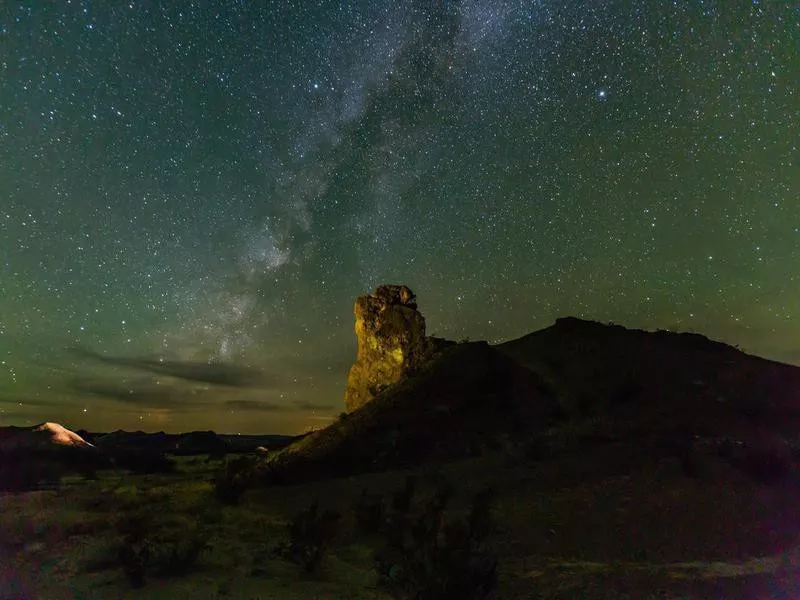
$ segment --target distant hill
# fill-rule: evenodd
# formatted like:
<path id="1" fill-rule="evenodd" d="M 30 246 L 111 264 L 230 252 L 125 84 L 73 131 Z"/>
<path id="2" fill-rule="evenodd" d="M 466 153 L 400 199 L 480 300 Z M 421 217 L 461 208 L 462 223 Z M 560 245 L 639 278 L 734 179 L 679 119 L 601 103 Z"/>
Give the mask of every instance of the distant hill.
<path id="1" fill-rule="evenodd" d="M 212 431 L 201 431 L 173 434 L 162 432 L 148 433 L 141 431 L 130 432 L 118 430 L 110 433 L 94 433 L 90 434 L 98 448 L 108 452 L 135 451 L 180 455 L 213 454 L 232 452 L 252 452 L 260 446 L 275 450 L 282 448 L 295 440 L 297 436 L 273 435 L 244 435 L 218 434 Z"/>
<path id="2" fill-rule="evenodd" d="M 0 428 L 0 451 L 5 453 L 32 450 L 45 450 L 57 447 L 91 448 L 106 453 L 114 454 L 120 452 L 140 452 L 177 455 L 214 454 L 233 452 L 253 452 L 260 447 L 272 450 L 280 449 L 304 436 L 218 434 L 212 431 L 198 431 L 174 434 L 162 432 L 149 433 L 141 431 L 131 432 L 120 430 L 108 433 L 90 432 L 83 430 L 76 433 L 56 423 L 49 422 L 29 427 L 8 426 Z"/>
<path id="3" fill-rule="evenodd" d="M 58 424 L 50 422 L 31 427 L 0 427 L 0 491 L 25 491 L 33 489 L 52 489 L 58 487 L 61 476 L 70 472 L 93 478 L 99 469 L 117 468 L 143 474 L 154 473 L 169 473 L 175 471 L 175 463 L 168 455 L 191 455 L 206 454 L 221 457 L 230 452 L 252 453 L 278 450 L 298 438 L 278 435 L 246 436 L 218 435 L 212 431 L 192 432 L 177 434 L 115 431 L 107 434 L 82 432 L 93 441 L 88 443 L 84 437 Z"/>
<path id="4" fill-rule="evenodd" d="M 41 450 L 56 447 L 91 448 L 94 446 L 84 440 L 81 436 L 57 423 L 46 422 L 32 427 L 6 427 L 0 428 L 0 452 L 5 452 L 27 450 Z"/>
<path id="5" fill-rule="evenodd" d="M 228 446 L 230 452 L 250 452 L 254 451 L 260 447 L 273 451 L 281 449 L 298 440 L 302 439 L 306 434 L 294 436 L 269 434 L 265 435 L 255 434 L 217 434 Z"/>
<path id="6" fill-rule="evenodd" d="M 99 450 L 76 433 L 57 423 L 48 422 L 30 427 L 0 427 L 0 491 L 25 491 L 33 489 L 51 489 L 58 486 L 61 475 L 67 471 L 88 473 L 105 462 Z"/>
<path id="7" fill-rule="evenodd" d="M 324 429 L 312 433 L 269 460 L 263 475 L 267 481 L 279 482 L 416 465 L 432 461 L 474 456 L 497 450 L 513 452 L 591 452 L 591 448 L 606 444 L 627 444 L 644 459 L 653 453 L 683 455 L 709 451 L 739 465 L 778 455 L 781 469 L 794 461 L 800 415 L 800 368 L 765 360 L 696 334 L 642 331 L 566 317 L 548 328 L 494 347 L 480 341 L 447 347 L 436 354 L 418 371 L 380 392 L 374 399 Z"/>

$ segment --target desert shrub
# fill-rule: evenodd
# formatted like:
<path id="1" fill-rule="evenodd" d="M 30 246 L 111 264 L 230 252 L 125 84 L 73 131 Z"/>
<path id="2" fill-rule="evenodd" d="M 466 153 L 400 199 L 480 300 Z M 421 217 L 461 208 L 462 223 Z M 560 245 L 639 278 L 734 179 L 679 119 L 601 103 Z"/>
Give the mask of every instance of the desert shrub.
<path id="1" fill-rule="evenodd" d="M 154 518 L 151 512 L 143 510 L 126 512 L 116 521 L 116 530 L 118 534 L 133 541 L 138 541 L 147 537 L 153 526 Z"/>
<path id="2" fill-rule="evenodd" d="M 643 385 L 635 381 L 628 381 L 619 387 L 614 395 L 613 402 L 616 406 L 628 406 L 639 400 L 646 390 Z"/>
<path id="3" fill-rule="evenodd" d="M 227 449 L 223 448 L 219 448 L 209 452 L 205 462 L 221 461 L 227 457 Z"/>
<path id="4" fill-rule="evenodd" d="M 397 490 L 392 496 L 387 508 L 381 499 L 370 498 L 364 491 L 356 507 L 356 521 L 361 531 L 368 534 L 383 533 L 389 546 L 402 545 L 403 541 L 402 537 L 408 531 L 412 521 L 412 510 L 417 491 L 417 478 L 410 474 L 406 479 L 403 487 Z M 380 522 L 377 512 L 380 511 Z"/>
<path id="5" fill-rule="evenodd" d="M 126 514 L 117 523 L 117 531 L 123 536 L 119 544 L 117 554 L 117 560 L 124 573 L 134 588 L 144 587 L 146 575 L 146 569 L 150 558 L 151 542 L 146 538 L 152 523 L 152 518 L 148 513 L 142 512 Z"/>
<path id="6" fill-rule="evenodd" d="M 146 582 L 146 570 L 150 555 L 150 543 L 147 539 L 137 540 L 130 538 L 125 538 L 119 547 L 117 558 L 126 577 L 134 588 L 140 588 L 144 586 Z"/>
<path id="7" fill-rule="evenodd" d="M 257 545 L 255 549 L 251 553 L 252 564 L 250 572 L 250 576 L 261 577 L 267 575 L 268 571 L 265 566 L 269 558 L 270 558 L 280 550 L 270 548 L 268 544 L 262 543 Z"/>
<path id="8" fill-rule="evenodd" d="M 398 522 L 405 522 L 409 516 L 416 493 L 417 484 L 415 476 L 409 475 L 406 479 L 404 487 L 396 492 L 392 498 L 391 504 L 392 514 L 391 518 Z"/>
<path id="9" fill-rule="evenodd" d="M 84 564 L 84 570 L 88 573 L 93 573 L 116 569 L 119 565 L 119 560 L 118 555 L 120 548 L 119 542 L 107 543 L 101 546 L 88 558 Z"/>
<path id="10" fill-rule="evenodd" d="M 114 462 L 117 467 L 124 469 L 136 474 L 165 474 L 174 473 L 176 469 L 174 461 L 169 458 L 164 454 L 155 452 L 138 452 L 119 452 L 113 456 Z"/>
<path id="11" fill-rule="evenodd" d="M 184 537 L 176 539 L 162 540 L 156 539 L 151 544 L 150 560 L 148 565 L 156 575 L 167 577 L 184 575 L 191 571 L 203 551 L 207 546 L 207 542 L 197 532 Z"/>
<path id="12" fill-rule="evenodd" d="M 467 519 L 468 528 L 471 539 L 480 543 L 484 543 L 493 531 L 492 509 L 496 498 L 496 491 L 492 488 L 488 488 L 475 495 L 473 499 L 470 512 Z"/>
<path id="13" fill-rule="evenodd" d="M 63 516 L 59 521 L 57 528 L 60 534 L 65 537 L 78 536 L 96 536 L 98 533 L 108 529 L 111 525 L 108 521 L 105 515 L 88 515 L 81 512 Z"/>
<path id="14" fill-rule="evenodd" d="M 521 440 L 511 439 L 505 442 L 502 448 L 502 455 L 509 465 L 516 466 L 516 465 L 533 463 L 552 459 L 556 454 L 549 441 L 544 437 L 538 437 L 533 439 Z"/>
<path id="15" fill-rule="evenodd" d="M 94 481 L 98 480 L 97 469 L 92 467 L 88 467 L 82 470 L 81 474 L 86 481 Z"/>
<path id="16" fill-rule="evenodd" d="M 147 575 L 154 575 L 163 577 L 182 576 L 189 572 L 196 563 L 202 552 L 208 546 L 205 538 L 196 527 L 189 530 L 163 531 L 155 530 L 153 517 L 148 513 L 141 511 L 124 516 L 117 524 L 117 530 L 122 536 L 118 543 L 117 562 L 134 588 L 145 586 Z"/>
<path id="17" fill-rule="evenodd" d="M 214 494 L 217 499 L 224 504 L 233 505 L 238 504 L 243 494 L 250 486 L 250 480 L 249 473 L 251 465 L 251 460 L 243 456 L 234 460 L 228 461 L 221 465 L 215 476 L 213 483 Z"/>
<path id="18" fill-rule="evenodd" d="M 402 520 L 390 521 L 386 545 L 375 552 L 374 556 L 379 584 L 396 598 L 420 600 L 481 600 L 491 597 L 496 584 L 497 561 L 487 549 L 486 541 L 492 530 L 491 508 L 495 492 L 488 490 L 475 496 L 469 513 L 465 518 L 445 523 L 444 513 L 453 493 L 452 487 L 441 486 L 409 526 L 396 531 Z"/>
<path id="19" fill-rule="evenodd" d="M 374 534 L 383 530 L 386 518 L 386 508 L 383 499 L 379 496 L 369 494 L 364 488 L 358 500 L 354 511 L 356 523 L 361 532 L 367 534 Z"/>
<path id="20" fill-rule="evenodd" d="M 792 458 L 790 454 L 776 449 L 747 449 L 731 461 L 734 466 L 738 468 L 754 481 L 764 484 L 773 484 L 781 482 L 789 476 L 792 470 Z"/>
<path id="21" fill-rule="evenodd" d="M 538 438 L 524 444 L 522 452 L 525 460 L 530 461 L 534 461 L 547 460 L 553 457 L 554 453 L 550 444 L 548 444 L 546 439 L 542 438 Z"/>
<path id="22" fill-rule="evenodd" d="M 289 524 L 288 529 L 289 539 L 275 549 L 275 554 L 280 557 L 291 561 L 301 566 L 306 573 L 315 573 L 335 537 L 337 532 L 340 515 L 334 511 L 327 510 L 321 513 L 316 502 L 296 515 Z"/>
<path id="23" fill-rule="evenodd" d="M 5 456 L 0 459 L 0 491 L 21 492 L 44 489 L 59 489 L 64 470 L 62 466 L 55 462 L 36 458 L 28 459 L 12 456 Z"/>
<path id="24" fill-rule="evenodd" d="M 82 507 L 94 513 L 102 513 L 116 511 L 120 509 L 120 503 L 114 493 L 109 490 L 99 490 L 91 496 L 85 499 L 81 504 Z"/>

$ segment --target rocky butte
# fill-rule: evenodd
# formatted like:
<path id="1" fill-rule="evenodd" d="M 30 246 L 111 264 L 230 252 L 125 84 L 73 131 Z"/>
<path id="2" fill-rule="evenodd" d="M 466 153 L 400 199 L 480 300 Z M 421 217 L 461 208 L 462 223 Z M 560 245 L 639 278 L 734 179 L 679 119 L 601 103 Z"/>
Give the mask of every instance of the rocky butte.
<path id="1" fill-rule="evenodd" d="M 397 382 L 420 367 L 436 344 L 433 338 L 427 338 L 425 334 L 425 319 L 418 310 L 414 293 L 404 285 L 381 285 L 372 294 L 358 297 L 354 305 L 356 335 L 358 339 L 357 359 L 349 371 L 345 402 L 347 411 L 352 412 L 371 400 L 385 388 Z"/>

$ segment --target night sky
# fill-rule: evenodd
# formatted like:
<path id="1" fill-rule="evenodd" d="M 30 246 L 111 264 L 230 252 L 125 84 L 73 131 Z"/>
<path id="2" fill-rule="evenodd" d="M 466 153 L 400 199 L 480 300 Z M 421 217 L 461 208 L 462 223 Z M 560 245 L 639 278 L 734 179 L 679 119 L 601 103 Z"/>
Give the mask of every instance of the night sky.
<path id="1" fill-rule="evenodd" d="M 636 327 L 697 331 L 767 357 L 800 364 L 800 58 L 800 8 L 791 1 L 623 1 L 305 2 L 71 2 L 4 1 L 0 7 L 0 424 L 25 425 L 52 419 L 74 428 L 289 433 L 323 425 L 342 410 L 346 371 L 355 357 L 352 300 L 383 282 L 406 283 L 416 292 L 430 333 L 453 339 L 507 340 L 549 325 L 559 316 L 574 315 Z"/>

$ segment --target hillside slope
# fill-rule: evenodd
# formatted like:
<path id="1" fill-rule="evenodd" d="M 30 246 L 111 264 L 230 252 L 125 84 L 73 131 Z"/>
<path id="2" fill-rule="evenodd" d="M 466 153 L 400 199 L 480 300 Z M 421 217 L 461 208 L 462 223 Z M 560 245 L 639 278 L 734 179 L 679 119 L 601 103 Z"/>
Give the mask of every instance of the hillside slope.
<path id="1" fill-rule="evenodd" d="M 578 416 L 601 418 L 630 430 L 671 431 L 703 436 L 721 435 L 750 437 L 777 434 L 793 438 L 800 424 L 800 368 L 763 359 L 697 334 L 642 331 L 565 317 L 548 328 L 497 346 L 498 350 L 557 385 L 564 400 Z"/>
<path id="2" fill-rule="evenodd" d="M 533 432 L 542 431 L 560 416 L 555 394 L 536 373 L 519 365 L 484 342 L 457 345 L 446 348 L 418 372 L 387 389 L 370 402 L 326 427 L 293 444 L 269 462 L 269 480 L 280 481 L 285 477 L 292 481 L 320 476 L 340 475 L 416 465 L 427 462 L 460 458 L 498 448 L 505 440 L 529 436 Z"/>
<path id="3" fill-rule="evenodd" d="M 268 461 L 268 481 L 290 481 L 379 470 L 484 454 L 495 450 L 549 455 L 567 452 L 591 452 L 591 448 L 609 444 L 625 444 L 645 460 L 671 455 L 712 454 L 737 464 L 776 458 L 783 469 L 795 460 L 800 411 L 800 369 L 748 355 L 736 349 L 695 334 L 638 331 L 571 318 L 559 319 L 553 326 L 495 347 L 481 342 L 456 345 L 442 350 L 415 374 L 386 389 L 372 401 L 320 431 L 311 434 Z M 753 468 L 771 470 L 774 466 L 760 464 Z"/>

